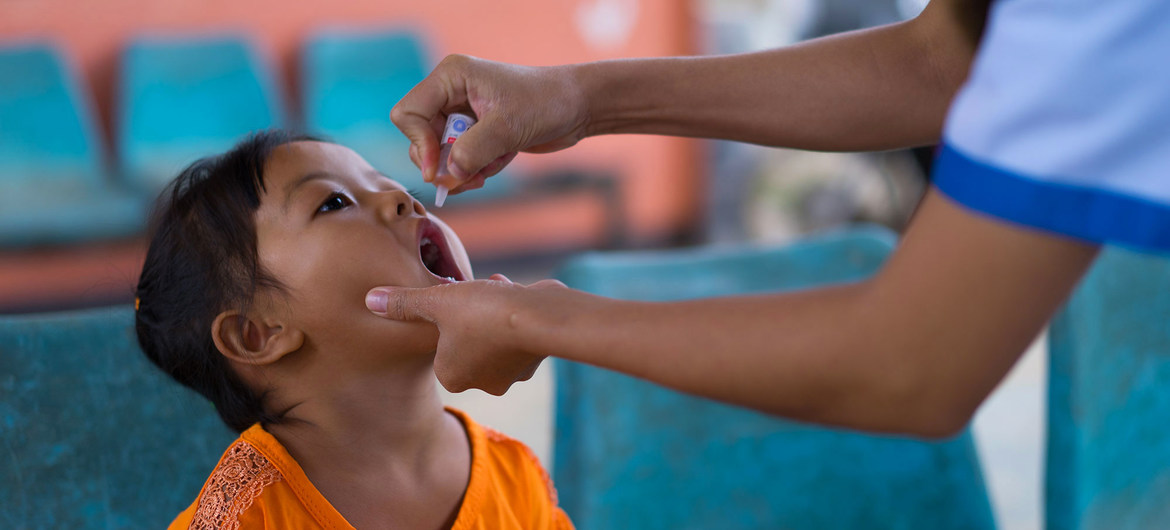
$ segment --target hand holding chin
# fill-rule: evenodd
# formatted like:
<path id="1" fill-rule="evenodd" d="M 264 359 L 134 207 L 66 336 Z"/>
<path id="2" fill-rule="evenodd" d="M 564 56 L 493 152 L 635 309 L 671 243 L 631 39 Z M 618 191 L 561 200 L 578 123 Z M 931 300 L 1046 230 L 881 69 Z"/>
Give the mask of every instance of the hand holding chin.
<path id="1" fill-rule="evenodd" d="M 530 379 L 546 356 L 526 351 L 517 336 L 515 319 L 522 311 L 533 309 L 550 290 L 569 291 L 560 281 L 544 280 L 526 286 L 514 283 L 498 273 L 490 279 L 453 283 L 424 288 L 376 287 L 367 294 L 366 305 L 374 313 L 384 318 L 403 321 L 427 321 L 436 325 L 440 333 L 434 368 L 439 381 L 450 392 L 460 392 L 472 388 L 478 388 L 494 395 L 504 395 L 513 383 Z"/>

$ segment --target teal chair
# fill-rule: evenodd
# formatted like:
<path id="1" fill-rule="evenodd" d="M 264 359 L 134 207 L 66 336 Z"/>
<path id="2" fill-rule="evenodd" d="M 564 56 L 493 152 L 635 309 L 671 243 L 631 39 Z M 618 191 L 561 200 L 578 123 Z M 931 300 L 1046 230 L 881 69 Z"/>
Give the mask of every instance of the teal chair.
<path id="1" fill-rule="evenodd" d="M 145 200 L 128 191 L 117 187 L 107 177 L 102 158 L 102 145 L 95 126 L 91 107 L 73 72 L 68 70 L 54 48 L 46 44 L 31 43 L 0 48 L 0 248 L 63 244 L 128 236 L 140 231 L 145 221 Z"/>
<path id="2" fill-rule="evenodd" d="M 1049 530 L 1140 530 L 1170 527 L 1170 257 L 1147 255 L 1107 247 L 1052 324 L 1050 334 L 1049 422 L 1048 427 L 1046 517 Z"/>
<path id="3" fill-rule="evenodd" d="M 117 307 L 73 313 L 0 317 L 0 442 L 4 450 L 0 471 L 0 528 L 163 528 L 196 498 L 204 481 L 234 436 L 217 417 L 211 404 L 193 392 L 181 387 L 151 364 L 136 346 L 131 307 Z"/>
<path id="4" fill-rule="evenodd" d="M 125 177 L 136 186 L 150 192 L 157 192 L 193 161 L 208 155 L 222 153 L 251 132 L 285 125 L 282 97 L 268 69 L 256 57 L 245 40 L 228 37 L 207 38 L 164 38 L 138 39 L 127 48 L 122 57 L 119 115 L 119 153 Z"/>
<path id="5" fill-rule="evenodd" d="M 409 31 L 368 33 L 364 32 L 325 31 L 312 38 L 304 49 L 301 67 L 305 125 L 308 131 L 354 149 L 384 174 L 400 182 L 428 205 L 434 201 L 435 187 L 422 181 L 421 174 L 408 157 L 409 142 L 389 119 L 390 109 L 412 88 L 428 74 L 433 64 L 420 37 Z M 487 201 L 514 193 L 515 182 L 507 173 L 488 179 L 484 188 L 472 193 L 451 196 L 450 204 Z"/>
<path id="6" fill-rule="evenodd" d="M 556 362 L 556 423 L 553 467 L 561 504 L 580 529 L 749 529 L 770 528 L 819 529 L 991 529 L 994 521 L 975 448 L 968 430 L 950 440 L 931 442 L 888 436 L 874 436 L 795 423 L 690 396 L 598 368 L 569 362 Z M 877 271 L 894 245 L 894 235 L 883 229 L 863 228 L 812 238 L 786 247 L 739 247 L 585 255 L 570 262 L 558 276 L 567 284 L 596 294 L 627 299 L 662 301 L 799 289 L 865 278 Z"/>

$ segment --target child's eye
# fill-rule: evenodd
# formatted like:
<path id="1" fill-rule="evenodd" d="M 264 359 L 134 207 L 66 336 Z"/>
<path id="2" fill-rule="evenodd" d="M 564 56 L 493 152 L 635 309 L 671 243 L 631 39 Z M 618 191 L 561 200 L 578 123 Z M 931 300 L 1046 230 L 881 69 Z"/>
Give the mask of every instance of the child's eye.
<path id="1" fill-rule="evenodd" d="M 346 196 L 338 192 L 335 192 L 330 194 L 328 198 L 321 204 L 316 213 L 325 213 L 342 209 L 352 204 L 352 201 Z"/>

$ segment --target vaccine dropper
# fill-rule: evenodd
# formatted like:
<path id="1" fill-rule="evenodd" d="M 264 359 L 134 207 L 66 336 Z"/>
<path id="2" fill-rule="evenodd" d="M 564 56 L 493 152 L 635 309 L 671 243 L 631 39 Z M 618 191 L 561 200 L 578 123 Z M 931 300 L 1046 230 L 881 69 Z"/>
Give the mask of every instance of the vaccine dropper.
<path id="1" fill-rule="evenodd" d="M 449 157 L 451 149 L 455 141 L 477 121 L 467 114 L 457 113 L 452 113 L 448 115 L 442 140 L 437 175 L 450 175 L 448 168 Z M 446 186 L 436 183 L 435 207 L 442 207 L 447 197 L 449 190 Z"/>

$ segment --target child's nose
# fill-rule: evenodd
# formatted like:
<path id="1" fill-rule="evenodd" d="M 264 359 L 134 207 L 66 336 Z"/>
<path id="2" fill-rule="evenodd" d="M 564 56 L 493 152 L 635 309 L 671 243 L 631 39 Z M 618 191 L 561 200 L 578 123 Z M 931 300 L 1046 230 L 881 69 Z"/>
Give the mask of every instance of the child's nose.
<path id="1" fill-rule="evenodd" d="M 412 216 L 412 214 L 421 215 L 426 215 L 426 211 L 423 205 L 407 192 L 400 190 L 392 190 L 385 193 L 383 205 L 381 209 L 384 216 L 388 219 L 393 219 Z"/>

